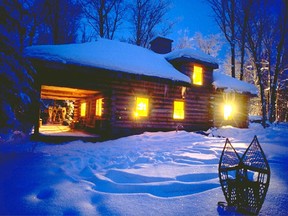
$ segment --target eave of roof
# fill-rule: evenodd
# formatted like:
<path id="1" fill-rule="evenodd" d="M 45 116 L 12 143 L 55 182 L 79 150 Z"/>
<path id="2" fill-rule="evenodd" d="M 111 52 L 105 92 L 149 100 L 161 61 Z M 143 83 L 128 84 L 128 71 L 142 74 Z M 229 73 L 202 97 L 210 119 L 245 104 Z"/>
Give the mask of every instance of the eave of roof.
<path id="1" fill-rule="evenodd" d="M 104 39 L 99 39 L 98 41 L 89 43 L 79 44 L 53 45 L 42 45 L 29 47 L 25 49 L 25 53 L 28 58 L 43 60 L 49 62 L 58 62 L 62 64 L 72 64 L 98 68 L 114 71 L 161 78 L 190 83 L 190 78 L 178 71 L 165 59 L 163 55 L 157 54 L 147 49 L 138 46 L 116 41 Z"/>
<path id="2" fill-rule="evenodd" d="M 213 57 L 207 54 L 200 50 L 196 50 L 189 48 L 185 48 L 183 49 L 178 49 L 171 52 L 167 54 L 165 54 L 165 58 L 170 62 L 193 62 L 205 65 L 214 69 L 216 69 L 219 67 L 218 64 L 217 60 Z"/>

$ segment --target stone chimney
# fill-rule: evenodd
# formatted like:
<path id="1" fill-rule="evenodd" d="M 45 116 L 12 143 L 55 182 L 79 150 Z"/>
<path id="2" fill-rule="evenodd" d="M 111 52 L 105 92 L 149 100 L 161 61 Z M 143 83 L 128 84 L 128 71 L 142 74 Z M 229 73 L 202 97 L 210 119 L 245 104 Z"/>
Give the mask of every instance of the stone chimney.
<path id="1" fill-rule="evenodd" d="M 150 49 L 155 52 L 160 54 L 164 54 L 168 53 L 172 51 L 172 44 L 173 40 L 160 36 L 155 36 L 150 42 Z"/>

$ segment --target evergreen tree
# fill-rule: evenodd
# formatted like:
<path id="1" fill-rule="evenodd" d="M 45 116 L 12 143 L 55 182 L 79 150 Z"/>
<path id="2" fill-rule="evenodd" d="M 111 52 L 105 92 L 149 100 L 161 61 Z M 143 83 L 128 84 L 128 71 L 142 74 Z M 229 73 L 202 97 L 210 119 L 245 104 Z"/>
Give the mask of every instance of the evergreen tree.
<path id="1" fill-rule="evenodd" d="M 34 119 L 33 112 L 34 114 L 33 106 L 36 93 L 33 87 L 33 78 L 34 72 L 27 60 L 23 57 L 21 48 L 22 40 L 21 36 L 25 28 L 22 24 L 21 15 L 24 9 L 22 3 L 18 1 L 7 1 L 5 0 L 0 3 L 0 13 L 2 14 L 2 18 L 0 21 L 0 38 L 1 36 L 0 45 L 0 79 L 1 83 L 0 88 L 0 136 L 5 139 L 13 132 L 19 130 L 28 133 L 31 129 Z"/>

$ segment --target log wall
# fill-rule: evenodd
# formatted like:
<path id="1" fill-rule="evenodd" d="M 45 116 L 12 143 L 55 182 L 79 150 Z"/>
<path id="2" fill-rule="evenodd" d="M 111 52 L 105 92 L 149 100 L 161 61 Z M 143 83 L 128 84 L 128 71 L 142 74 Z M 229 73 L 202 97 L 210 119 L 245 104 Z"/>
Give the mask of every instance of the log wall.
<path id="1" fill-rule="evenodd" d="M 86 126 L 96 132 L 117 134 L 118 133 L 128 133 L 136 131 L 176 130 L 177 125 L 181 125 L 185 130 L 192 130 L 207 129 L 213 125 L 210 100 L 211 90 L 211 85 L 206 85 L 206 81 L 203 86 L 195 86 L 188 83 L 180 82 L 154 77 L 148 77 L 141 75 L 130 74 L 70 65 L 50 64 L 46 65 L 42 63 L 38 66 L 37 71 L 41 71 L 42 84 L 91 90 L 95 90 L 101 93 L 85 99 L 86 103 L 86 115 L 84 119 Z M 136 106 L 136 97 L 145 97 L 149 99 L 149 108 L 147 117 L 140 117 L 136 118 L 134 115 Z M 174 100 L 179 100 L 184 102 L 185 106 L 185 117 L 183 120 L 179 119 L 173 119 L 173 106 Z M 101 118 L 95 116 L 96 98 L 103 98 L 103 113 Z M 80 120 L 80 106 L 83 101 L 79 101 L 75 103 L 75 120 Z M 63 74 L 59 79 L 55 79 L 56 74 Z M 192 65 L 188 65 L 186 69 L 190 70 Z M 212 77 L 211 73 L 208 77 Z"/>
<path id="2" fill-rule="evenodd" d="M 86 114 L 85 121 L 87 127 L 95 129 L 95 132 L 110 133 L 114 134 L 133 133 L 137 131 L 174 130 L 175 130 L 178 124 L 186 130 L 196 130 L 212 127 L 212 116 L 210 113 L 210 97 L 209 90 L 202 88 L 191 88 L 171 83 L 159 83 L 140 80 L 134 81 L 136 80 L 106 80 L 106 88 L 110 90 L 108 91 L 103 90 L 103 95 L 86 99 Z M 148 110 L 148 117 L 135 117 L 136 99 L 138 97 L 145 97 L 149 99 Z M 173 119 L 173 110 L 174 100 L 184 101 L 185 106 L 185 117 L 183 120 L 179 119 Z M 103 98 L 103 112 L 101 118 L 95 116 L 96 98 Z M 76 116 L 80 116 L 80 109 L 78 109 L 79 114 Z"/>
<path id="3" fill-rule="evenodd" d="M 87 106 L 86 115 L 84 119 L 87 128 L 94 132 L 104 134 L 108 136 L 119 136 L 128 134 L 132 134 L 136 132 L 164 130 L 175 130 L 179 124 L 187 131 L 206 129 L 212 126 L 220 126 L 225 123 L 221 111 L 222 98 L 221 93 L 212 89 L 212 68 L 203 66 L 204 80 L 203 85 L 199 86 L 183 82 L 179 82 L 161 78 L 98 69 L 69 64 L 65 65 L 56 63 L 34 62 L 39 78 L 41 84 L 90 90 L 96 90 L 98 93 L 84 100 L 75 102 L 75 120 L 81 119 L 80 114 L 80 104 L 85 101 Z M 248 100 L 247 97 L 239 95 L 239 110 L 234 125 L 240 127 L 247 125 L 247 104 Z M 136 97 L 145 97 L 149 99 L 148 112 L 148 117 L 135 117 Z M 173 119 L 173 104 L 174 100 L 179 100 L 184 102 L 185 106 L 185 117 L 183 120 L 177 119 Z M 193 64 L 188 62 L 178 66 L 178 70 L 187 75 L 192 76 L 193 68 Z M 102 117 L 95 117 L 96 99 L 103 98 L 102 111 Z M 61 74 L 58 79 L 54 78 L 59 74 Z"/>

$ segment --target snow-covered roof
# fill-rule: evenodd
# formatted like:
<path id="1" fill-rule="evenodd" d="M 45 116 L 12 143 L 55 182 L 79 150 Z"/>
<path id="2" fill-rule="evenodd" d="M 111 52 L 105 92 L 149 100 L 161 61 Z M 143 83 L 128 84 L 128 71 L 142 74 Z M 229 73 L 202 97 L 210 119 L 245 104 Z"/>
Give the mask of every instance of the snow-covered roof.
<path id="1" fill-rule="evenodd" d="M 217 60 L 213 57 L 207 54 L 200 50 L 196 50 L 189 48 L 185 48 L 181 49 L 178 49 L 171 52 L 165 55 L 165 58 L 169 61 L 176 59 L 183 58 L 197 60 L 214 65 L 215 65 L 216 68 L 218 68 L 218 64 Z"/>
<path id="2" fill-rule="evenodd" d="M 227 92 L 234 91 L 234 92 L 243 93 L 249 93 L 253 95 L 257 95 L 258 94 L 258 90 L 255 85 L 242 81 L 224 74 L 220 72 L 213 72 L 213 86 L 217 89 L 224 89 L 226 93 Z"/>
<path id="3" fill-rule="evenodd" d="M 167 40 L 173 42 L 173 40 L 168 38 L 161 35 L 156 35 L 150 39 L 149 43 L 150 43 L 155 40 L 158 39 L 162 39 Z"/>
<path id="4" fill-rule="evenodd" d="M 33 58 L 50 61 L 59 62 L 66 64 L 76 64 L 98 68 L 124 72 L 128 73 L 159 77 L 178 81 L 191 82 L 190 78 L 176 70 L 164 57 L 163 55 L 155 53 L 150 50 L 137 46 L 122 42 L 104 39 L 99 39 L 95 42 L 77 44 L 55 45 L 42 45 L 29 47 L 25 49 L 26 56 Z"/>

